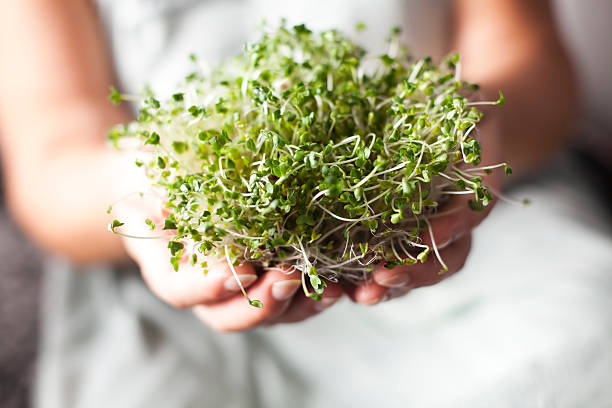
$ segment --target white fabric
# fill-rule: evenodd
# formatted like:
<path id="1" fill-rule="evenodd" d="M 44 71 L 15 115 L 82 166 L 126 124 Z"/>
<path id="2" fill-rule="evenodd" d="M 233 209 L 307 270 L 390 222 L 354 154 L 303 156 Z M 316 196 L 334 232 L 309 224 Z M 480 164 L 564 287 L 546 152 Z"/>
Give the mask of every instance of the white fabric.
<path id="1" fill-rule="evenodd" d="M 501 204 L 476 232 L 472 254 L 463 272 L 434 287 L 416 290 L 408 296 L 370 309 L 344 301 L 320 316 L 301 323 L 229 335 L 212 333 L 187 311 L 175 311 L 153 297 L 138 277 L 104 270 L 75 271 L 60 261 L 49 265 L 46 314 L 36 406 L 52 408 L 89 407 L 373 407 L 612 407 L 612 233 L 604 212 L 583 181 L 587 177 L 569 161 L 555 167 L 552 174 L 514 193 L 531 198 L 534 204 L 526 208 Z M 381 47 L 389 25 L 406 22 L 406 36 L 440 56 L 447 42 L 443 28 L 447 2 L 353 1 L 290 1 L 99 0 L 112 43 L 118 74 L 124 87 L 136 92 L 146 83 L 166 94 L 189 68 L 186 56 L 195 51 L 212 61 L 239 51 L 241 42 L 252 35 L 252 22 L 267 9 L 288 17 L 290 22 L 306 21 L 317 27 L 348 25 L 350 31 L 355 21 L 367 21 L 372 30 L 371 45 Z"/>
<path id="2" fill-rule="evenodd" d="M 221 59 L 241 52 L 245 41 L 256 39 L 256 27 L 263 19 L 272 25 L 277 25 L 284 16 L 290 24 L 306 23 L 317 30 L 339 28 L 376 53 L 384 53 L 386 40 L 392 26 L 402 26 L 405 42 L 411 45 L 415 55 L 429 55 L 440 57 L 446 48 L 448 36 L 448 0 L 411 1 L 393 0 L 370 1 L 366 0 L 311 0 L 304 2 L 277 0 L 120 0 L 98 0 L 102 16 L 107 28 L 120 81 L 125 88 L 133 92 L 139 92 L 146 84 L 162 94 L 170 93 L 175 85 L 192 69 L 187 55 L 194 53 L 203 59 L 204 63 L 215 64 Z M 360 35 L 355 32 L 356 22 L 367 22 L 368 30 Z"/>
<path id="3" fill-rule="evenodd" d="M 341 407 L 540 408 L 609 408 L 612 402 L 612 223 L 597 201 L 592 200 L 579 169 L 569 162 L 553 167 L 555 173 L 514 193 L 534 200 L 528 208 L 500 204 L 475 234 L 472 254 L 462 272 L 433 287 L 416 290 L 408 296 L 372 308 L 344 301 L 321 315 L 299 324 L 264 328 L 241 334 L 214 334 L 187 311 L 174 310 L 155 298 L 136 275 L 97 269 L 75 270 L 58 261 L 48 265 L 44 327 L 36 406 L 46 408 L 222 407 L 311 408 Z"/>

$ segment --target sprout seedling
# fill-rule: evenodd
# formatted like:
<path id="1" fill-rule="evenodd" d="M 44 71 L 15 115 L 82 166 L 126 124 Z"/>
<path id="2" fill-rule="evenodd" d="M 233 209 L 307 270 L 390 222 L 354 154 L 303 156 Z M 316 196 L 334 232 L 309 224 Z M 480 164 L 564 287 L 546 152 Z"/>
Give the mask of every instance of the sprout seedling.
<path id="1" fill-rule="evenodd" d="M 393 29 L 388 54 L 373 57 L 335 29 L 315 34 L 304 25 L 265 31 L 259 41 L 245 46 L 245 52 L 208 73 L 193 72 L 169 99 L 160 100 L 149 92 L 142 98 L 137 122 L 115 127 L 110 133 L 112 142 L 121 147 L 136 140 L 147 159 L 136 162 L 148 175 L 153 186 L 165 189 L 168 214 L 163 228 L 177 231 L 169 246 L 173 265 L 178 268 L 178 257 L 189 254 L 192 264 L 198 264 L 198 257 L 213 256 L 225 258 L 236 276 L 234 266 L 247 261 L 263 266 L 286 265 L 301 272 L 305 295 L 319 300 L 327 281 L 360 281 L 369 279 L 374 264 L 383 263 L 389 267 L 424 262 L 432 251 L 445 272 L 446 267 L 434 242 L 429 219 L 443 213 L 442 204 L 455 194 L 471 194 L 471 209 L 480 211 L 492 201 L 492 194 L 481 178 L 498 167 L 512 172 L 506 163 L 479 167 L 482 149 L 474 134 L 482 115 L 477 105 L 504 105 L 503 93 L 497 102 L 470 101 L 469 97 L 477 87 L 459 79 L 459 55 L 450 55 L 438 66 L 429 58 L 413 60 Z M 113 88 L 111 99 L 115 103 L 128 98 Z M 431 233 L 433 249 L 421 242 L 420 235 Z M 261 307 L 261 302 L 250 299 L 241 284 L 241 290 L 252 306 Z M 111 225 L 115 233 L 121 224 L 118 220 Z M 144 220 L 153 229 L 153 222 Z"/>

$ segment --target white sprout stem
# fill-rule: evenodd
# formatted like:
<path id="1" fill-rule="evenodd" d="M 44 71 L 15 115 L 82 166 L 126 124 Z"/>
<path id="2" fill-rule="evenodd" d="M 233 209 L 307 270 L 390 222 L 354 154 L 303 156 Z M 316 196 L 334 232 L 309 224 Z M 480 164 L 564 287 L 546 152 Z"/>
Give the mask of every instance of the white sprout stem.
<path id="1" fill-rule="evenodd" d="M 112 233 L 126 238 L 137 239 L 153 240 L 156 239 L 167 239 L 172 237 L 168 235 L 156 236 L 139 236 L 116 231 L 110 227 L 109 229 Z"/>
<path id="2" fill-rule="evenodd" d="M 502 201 L 506 202 L 510 204 L 520 206 L 524 205 L 529 202 L 526 200 L 520 200 L 512 198 L 509 197 L 502 193 L 498 190 L 493 187 L 489 186 L 488 185 L 489 190 L 498 198 Z"/>
<path id="3" fill-rule="evenodd" d="M 353 219 L 341 217 L 324 207 L 317 203 L 317 206 L 334 218 L 339 220 L 342 221 L 348 222 L 365 221 L 378 218 L 382 215 L 382 213 L 376 214 L 368 217 L 364 217 L 356 219 Z"/>
<path id="4" fill-rule="evenodd" d="M 474 172 L 478 171 L 491 170 L 507 166 L 507 163 L 499 163 L 501 164 L 487 166 L 477 167 L 466 169 L 464 170 L 467 172 Z"/>
<path id="5" fill-rule="evenodd" d="M 365 177 L 358 183 L 354 186 L 353 185 L 353 189 L 355 189 L 366 183 L 368 180 L 375 176 L 376 172 L 378 169 L 378 165 L 374 167 L 374 168 L 370 173 L 370 174 Z"/>
<path id="6" fill-rule="evenodd" d="M 483 106 L 481 105 L 494 106 L 499 104 L 496 102 L 470 102 L 465 105 L 466 106 Z"/>
<path id="7" fill-rule="evenodd" d="M 246 299 L 250 300 L 250 299 L 245 290 L 239 278 L 232 261 L 229 255 L 228 247 L 229 246 L 225 245 L 224 246 L 225 257 L 232 273 L 235 279 L 238 284 L 241 291 L 245 297 Z"/>
<path id="8" fill-rule="evenodd" d="M 441 257 L 439 253 L 437 244 L 436 243 L 431 225 L 429 221 L 425 218 L 424 219 L 424 220 L 427 225 L 430 237 L 432 241 L 432 246 L 434 250 L 436 257 L 442 266 L 443 270 L 447 272 L 448 268 L 446 264 Z"/>

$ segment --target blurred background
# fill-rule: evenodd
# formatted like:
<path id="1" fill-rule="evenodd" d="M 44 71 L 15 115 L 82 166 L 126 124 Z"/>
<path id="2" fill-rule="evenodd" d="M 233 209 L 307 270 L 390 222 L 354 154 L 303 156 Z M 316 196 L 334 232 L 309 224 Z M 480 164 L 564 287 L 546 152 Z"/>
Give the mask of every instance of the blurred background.
<path id="1" fill-rule="evenodd" d="M 38 342 L 38 325 L 41 264 L 42 256 L 37 248 L 26 239 L 11 219 L 7 211 L 3 194 L 4 190 L 0 184 L 0 350 L 0 407 L 20 407 L 27 406 L 33 378 Z"/>
<path id="2" fill-rule="evenodd" d="M 581 231 L 585 231 L 587 246 L 577 242 L 575 246 L 581 253 L 558 252 L 559 257 L 580 258 L 581 262 L 595 261 L 594 268 L 599 268 L 603 275 L 597 277 L 603 289 L 610 290 L 610 280 L 603 279 L 612 273 L 612 257 L 606 255 L 606 247 L 612 255 L 612 137 L 612 109 L 610 105 L 612 98 L 612 31 L 610 23 L 612 16 L 612 2 L 608 0 L 556 0 L 554 4 L 557 24 L 565 45 L 572 60 L 578 81 L 580 116 L 574 127 L 572 147 L 566 149 L 545 165 L 537 179 L 527 179 L 509 192 L 538 196 L 540 188 L 555 190 L 564 201 L 553 205 L 581 224 Z M 27 406 L 36 362 L 39 333 L 39 309 L 42 254 L 24 236 L 12 221 L 0 188 L 0 407 L 9 408 Z M 598 371 L 592 374 L 608 379 L 612 378 L 612 360 L 604 360 Z M 612 406 L 612 401 L 607 399 L 603 390 L 596 387 L 589 392 L 602 396 L 593 407 Z M 595 323 L 609 328 L 612 324 L 612 311 L 604 311 L 598 316 L 604 321 Z M 464 275 L 491 267 L 475 263 L 471 264 L 463 271 Z M 563 183 L 563 173 L 570 179 L 580 173 L 582 182 L 568 185 Z M 536 206 L 536 212 L 524 215 L 536 224 L 541 220 L 533 216 L 544 210 Z M 580 353 L 588 352 L 589 339 L 581 344 Z M 601 339 L 592 339 L 593 347 L 602 347 Z M 555 222 L 545 223 L 546 227 L 555 230 Z M 575 237 L 567 236 L 566 240 L 581 239 L 578 232 Z M 283 9 L 278 5 L 276 14 L 281 14 Z M 609 359 L 612 343 L 606 352 Z M 561 235 L 565 230 L 559 226 Z M 612 298 L 612 290 L 607 294 Z"/>

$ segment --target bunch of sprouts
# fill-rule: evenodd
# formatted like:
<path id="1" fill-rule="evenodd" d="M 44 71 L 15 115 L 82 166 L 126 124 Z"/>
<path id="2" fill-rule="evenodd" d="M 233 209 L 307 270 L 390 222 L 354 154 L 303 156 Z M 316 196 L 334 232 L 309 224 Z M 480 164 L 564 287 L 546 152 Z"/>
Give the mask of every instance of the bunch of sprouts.
<path id="1" fill-rule="evenodd" d="M 315 34 L 303 25 L 266 31 L 258 42 L 246 45 L 244 53 L 209 72 L 194 71 L 172 97 L 162 101 L 150 93 L 142 97 L 139 116 L 136 122 L 115 127 L 109 137 L 119 146 L 136 141 L 147 158 L 136 162 L 149 176 L 152 186 L 164 189 L 169 213 L 162 228 L 176 232 L 169 244 L 171 264 L 177 269 L 179 259 L 186 256 L 206 273 L 206 256 L 226 258 L 232 269 L 243 261 L 265 267 L 285 265 L 302 273 L 304 294 L 318 300 L 326 281 L 366 281 L 375 265 L 382 263 L 389 267 L 424 262 L 433 249 L 443 272 L 447 269 L 436 248 L 423 243 L 421 236 L 432 231 L 428 220 L 443 213 L 438 208 L 454 194 L 471 194 L 470 207 L 478 212 L 493 199 L 481 177 L 498 166 L 510 173 L 508 165 L 480 167 L 481 149 L 473 134 L 482 116 L 476 105 L 504 103 L 503 94 L 497 102 L 471 102 L 468 98 L 478 86 L 461 81 L 458 55 L 450 55 L 438 66 L 429 58 L 414 60 L 398 41 L 398 29 L 391 33 L 388 54 L 373 57 L 335 29 Z M 111 98 L 116 103 L 130 98 L 113 90 Z M 117 233 L 122 223 L 115 219 L 110 228 Z M 260 301 L 248 299 L 252 305 L 261 307 Z"/>

